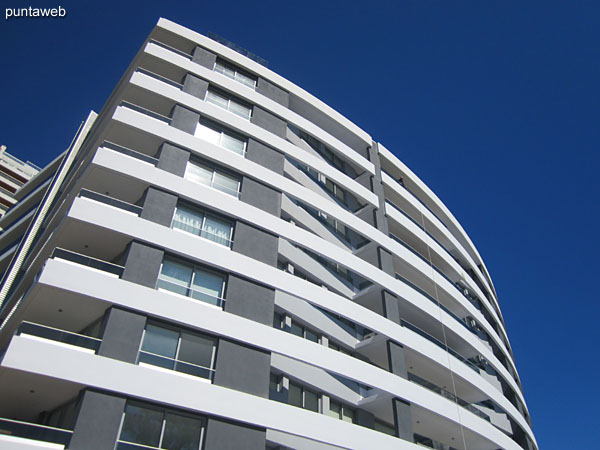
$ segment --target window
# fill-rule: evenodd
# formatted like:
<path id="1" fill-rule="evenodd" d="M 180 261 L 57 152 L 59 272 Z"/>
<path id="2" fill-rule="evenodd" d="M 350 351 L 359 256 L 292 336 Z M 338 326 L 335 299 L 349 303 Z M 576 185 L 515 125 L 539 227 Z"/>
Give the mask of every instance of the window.
<path id="1" fill-rule="evenodd" d="M 246 139 L 238 134 L 228 130 L 214 122 L 201 118 L 196 128 L 194 135 L 204 140 L 213 144 L 224 148 L 240 155 L 244 155 L 246 146 Z"/>
<path id="2" fill-rule="evenodd" d="M 299 201 L 296 201 L 296 204 L 305 210 L 314 217 L 325 225 L 332 231 L 348 243 L 348 235 L 347 230 L 344 224 L 340 222 L 331 216 L 303 203 Z"/>
<path id="3" fill-rule="evenodd" d="M 149 364 L 212 380 L 213 377 L 217 340 L 199 333 L 193 333 L 183 330 L 162 326 L 157 324 L 147 323 L 138 357 L 138 362 Z"/>
<path id="4" fill-rule="evenodd" d="M 223 295 L 225 287 L 225 275 L 189 264 L 182 263 L 171 259 L 165 259 L 161 267 L 161 271 L 158 278 L 157 289 L 170 291 L 218 306 L 222 306 L 224 301 Z"/>
<path id="5" fill-rule="evenodd" d="M 319 412 L 319 394 L 316 393 L 304 387 L 290 382 L 289 386 L 288 399 L 288 404 L 299 407 L 316 412 Z"/>
<path id="6" fill-rule="evenodd" d="M 175 211 L 171 227 L 179 229 L 191 233 L 225 246 L 231 247 L 231 239 L 233 230 L 233 226 L 231 222 L 198 209 L 181 205 L 178 205 Z"/>
<path id="7" fill-rule="evenodd" d="M 395 428 L 394 426 L 384 422 L 377 420 L 375 420 L 374 427 L 375 430 L 389 435 L 395 436 L 396 434 Z"/>
<path id="8" fill-rule="evenodd" d="M 329 415 L 338 419 L 352 423 L 354 422 L 354 410 L 347 406 L 332 400 L 331 399 L 330 406 Z"/>
<path id="9" fill-rule="evenodd" d="M 216 60 L 213 70 L 226 76 L 232 79 L 253 89 L 255 89 L 256 85 L 256 78 L 246 72 L 240 70 L 234 66 L 221 60 Z"/>
<path id="10" fill-rule="evenodd" d="M 247 120 L 250 120 L 252 109 L 249 105 L 237 100 L 233 99 L 225 93 L 211 89 L 206 91 L 205 101 L 235 114 Z"/>
<path id="11" fill-rule="evenodd" d="M 319 342 L 319 337 L 316 333 L 297 323 L 292 321 L 290 332 L 295 335 L 311 341 L 317 343 Z"/>
<path id="12" fill-rule="evenodd" d="M 239 188 L 240 182 L 239 177 L 229 174 L 222 170 L 198 162 L 188 161 L 185 172 L 184 177 L 185 178 L 198 183 L 203 184 L 233 196 L 237 198 L 239 195 Z"/>
<path id="13" fill-rule="evenodd" d="M 184 414 L 177 413 L 166 410 L 145 407 L 132 403 L 128 403 L 125 408 L 120 435 L 116 445 L 116 450 L 136 450 L 146 448 L 177 450 L 199 450 L 201 447 L 204 425 L 203 419 Z"/>

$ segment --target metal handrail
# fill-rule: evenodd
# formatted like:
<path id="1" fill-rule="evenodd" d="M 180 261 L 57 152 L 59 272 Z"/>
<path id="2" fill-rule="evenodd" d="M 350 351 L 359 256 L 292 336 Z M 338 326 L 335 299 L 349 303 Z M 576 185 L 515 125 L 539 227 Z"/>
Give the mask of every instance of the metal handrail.
<path id="1" fill-rule="evenodd" d="M 225 303 L 226 299 L 221 297 L 215 296 L 198 291 L 186 285 L 180 284 L 175 283 L 164 279 L 159 276 L 157 284 L 157 288 L 166 290 L 166 291 L 181 295 L 205 302 L 205 303 L 214 304 L 217 306 L 221 306 Z M 165 284 L 175 286 L 179 290 L 174 290 L 162 287 L 161 284 Z M 187 292 L 185 294 L 181 294 L 180 290 L 184 290 Z M 200 294 L 197 298 L 194 294 Z M 208 298 L 209 300 L 204 299 Z M 216 303 L 213 302 L 216 300 Z"/>
<path id="2" fill-rule="evenodd" d="M 57 247 L 53 250 L 52 257 L 55 258 L 64 259 L 73 262 L 97 269 L 120 276 L 121 276 L 125 267 L 111 263 L 75 252 Z"/>
<path id="3" fill-rule="evenodd" d="M 171 118 L 155 112 L 148 109 L 123 100 L 119 104 L 119 105 L 133 110 L 141 113 L 171 125 Z"/>
<path id="4" fill-rule="evenodd" d="M 158 159 L 155 158 L 115 143 L 110 141 L 103 141 L 102 146 L 118 152 L 135 158 L 149 163 L 155 166 L 158 164 Z"/>
<path id="5" fill-rule="evenodd" d="M 26 334 L 49 339 L 56 341 L 87 348 L 91 350 L 97 351 L 102 341 L 101 339 L 52 327 L 27 321 L 23 321 L 17 329 L 16 333 L 17 335 Z"/>
<path id="6" fill-rule="evenodd" d="M 109 196 L 85 189 L 81 189 L 78 196 L 80 197 L 87 198 L 112 206 L 116 207 L 120 209 L 140 215 L 142 212 L 143 208 L 139 206 L 117 199 L 113 197 Z"/>
<path id="7" fill-rule="evenodd" d="M 12 419 L 0 418 L 0 435 L 5 435 L 26 438 L 41 441 L 50 442 L 67 446 L 70 442 L 73 431 L 65 429 L 53 427 L 16 420 Z"/>
<path id="8" fill-rule="evenodd" d="M 141 362 L 153 365 L 164 368 L 165 367 L 157 364 L 153 364 L 147 360 L 143 361 L 140 357 L 142 354 L 168 361 L 174 366 L 168 369 L 192 375 L 199 376 L 197 373 L 191 373 L 187 371 L 183 370 L 178 370 L 178 363 L 184 366 L 190 366 L 193 368 L 197 368 L 209 372 L 209 377 L 202 377 L 202 378 L 212 379 L 215 372 L 215 369 L 180 360 L 151 352 L 140 349 L 138 358 L 139 362 Z"/>

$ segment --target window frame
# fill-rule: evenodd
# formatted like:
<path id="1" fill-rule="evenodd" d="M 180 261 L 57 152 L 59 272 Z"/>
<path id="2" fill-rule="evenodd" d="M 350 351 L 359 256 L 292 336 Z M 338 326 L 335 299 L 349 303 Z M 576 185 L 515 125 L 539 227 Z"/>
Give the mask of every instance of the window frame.
<path id="1" fill-rule="evenodd" d="M 222 309 L 226 301 L 225 296 L 228 278 L 228 274 L 214 270 L 205 266 L 193 263 L 167 255 L 163 257 L 156 283 L 155 289 L 179 295 L 199 301 L 209 305 L 215 306 Z M 181 265 L 186 266 L 192 270 L 192 275 L 186 289 L 188 293 L 185 295 L 179 293 L 171 290 L 159 287 L 158 285 L 161 280 L 161 276 L 165 261 L 169 261 Z M 222 277 L 221 297 L 215 297 L 218 301 L 217 305 L 213 305 L 212 303 L 199 299 L 195 298 L 187 294 L 193 291 L 192 285 L 193 287 L 196 274 L 196 270 L 216 275 Z M 177 284 L 167 280 L 163 280 L 168 283 Z"/>
<path id="2" fill-rule="evenodd" d="M 247 137 L 235 131 L 231 130 L 225 126 L 219 123 L 205 117 L 200 117 L 193 135 L 203 141 L 219 147 L 241 156 L 245 157 L 248 141 Z M 231 148 L 227 147 L 223 144 L 224 140 L 224 137 L 230 138 L 243 144 L 243 147 L 241 153 Z M 208 129 L 208 130 L 219 134 L 218 140 L 217 144 L 205 138 L 201 134 L 203 129 Z"/>
<path id="3" fill-rule="evenodd" d="M 136 359 L 136 364 L 140 365 L 140 363 L 165 368 L 144 361 L 140 361 L 140 354 L 144 353 L 162 358 L 171 360 L 176 363 L 177 362 L 190 365 L 208 370 L 210 374 L 209 378 L 202 377 L 197 375 L 193 375 L 176 369 L 165 369 L 198 377 L 199 378 L 209 380 L 212 384 L 215 373 L 215 367 L 218 348 L 218 338 L 210 335 L 193 330 L 189 330 L 185 328 L 179 327 L 153 320 L 147 320 L 140 342 Z M 210 367 L 198 366 L 200 365 L 178 359 L 181 348 L 183 333 L 186 333 L 204 338 L 213 342 L 211 357 Z M 146 336 L 148 325 L 179 333 L 174 359 L 166 356 L 143 350 L 144 340 Z"/>
<path id="4" fill-rule="evenodd" d="M 211 188 L 232 196 L 239 198 L 241 190 L 241 185 L 242 183 L 241 176 L 233 172 L 223 169 L 219 166 L 213 165 L 209 163 L 192 158 L 190 158 L 187 163 L 183 178 L 188 180 Z M 211 179 L 209 184 L 207 184 L 193 180 L 192 178 L 186 177 L 187 169 L 189 165 L 196 166 L 211 172 Z M 237 189 L 234 196 L 228 188 L 224 190 L 215 187 L 215 183 L 224 187 L 226 187 L 216 182 L 216 176 L 218 175 L 228 177 L 237 180 Z"/>
<path id="5" fill-rule="evenodd" d="M 114 446 L 114 450 L 118 450 L 119 444 L 132 445 L 142 448 L 147 448 L 161 450 L 165 450 L 162 447 L 167 421 L 167 414 L 176 415 L 196 420 L 200 422 L 200 433 L 198 450 L 202 450 L 204 443 L 205 433 L 207 425 L 207 417 L 190 413 L 162 407 L 133 400 L 127 400 L 121 416 L 118 435 Z M 121 440 L 121 435 L 123 431 L 123 426 L 125 422 L 126 412 L 128 404 L 129 405 L 140 408 L 161 412 L 163 416 L 162 419 L 158 447 L 152 447 L 147 445 L 134 442 Z"/>
<path id="6" fill-rule="evenodd" d="M 174 210 L 170 227 L 207 240 L 226 247 L 231 248 L 233 244 L 233 238 L 235 226 L 235 221 L 232 220 L 199 207 L 183 202 L 178 202 Z M 200 231 L 199 235 L 174 226 L 176 220 L 177 212 L 180 208 L 202 216 Z M 227 238 L 221 238 L 205 229 L 207 219 L 209 219 L 212 218 L 220 222 L 228 224 L 230 228 L 229 233 Z M 220 243 L 220 242 L 209 237 L 204 236 L 203 233 L 211 235 L 218 239 L 224 239 L 227 241 L 227 245 Z"/>
<path id="7" fill-rule="evenodd" d="M 206 90 L 205 94 L 204 101 L 232 113 L 233 114 L 246 120 L 250 121 L 252 116 L 253 110 L 253 106 L 246 102 L 239 100 L 234 96 L 222 90 L 211 87 Z M 240 115 L 230 108 L 232 103 L 239 106 L 248 109 L 248 115 Z M 209 100 L 209 96 L 211 94 L 222 98 L 227 102 L 227 106 L 223 107 L 217 103 Z"/>
<path id="8" fill-rule="evenodd" d="M 213 65 L 213 71 L 221 74 L 251 89 L 256 90 L 259 78 L 250 73 L 237 67 L 237 66 L 218 57 Z M 249 79 L 253 81 L 253 86 L 240 80 L 237 76 L 238 74 Z M 225 71 L 226 68 L 233 72 L 233 76 L 229 76 Z M 223 66 L 222 70 L 216 69 L 219 65 Z"/>

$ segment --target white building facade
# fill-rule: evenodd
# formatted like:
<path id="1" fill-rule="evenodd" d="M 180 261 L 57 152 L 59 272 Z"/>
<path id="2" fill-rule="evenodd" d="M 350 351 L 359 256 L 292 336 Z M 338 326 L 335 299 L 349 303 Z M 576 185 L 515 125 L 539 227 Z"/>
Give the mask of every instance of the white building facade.
<path id="1" fill-rule="evenodd" d="M 161 18 L 99 114 L 90 113 L 69 148 L 16 193 L 18 202 L 0 221 L 0 269 L 4 274 L 0 292 L 0 447 L 20 449 L 67 448 L 72 450 L 139 449 L 420 449 L 538 449 L 491 278 L 476 248 L 448 209 L 392 152 L 324 103 L 254 60 L 222 44 Z"/>

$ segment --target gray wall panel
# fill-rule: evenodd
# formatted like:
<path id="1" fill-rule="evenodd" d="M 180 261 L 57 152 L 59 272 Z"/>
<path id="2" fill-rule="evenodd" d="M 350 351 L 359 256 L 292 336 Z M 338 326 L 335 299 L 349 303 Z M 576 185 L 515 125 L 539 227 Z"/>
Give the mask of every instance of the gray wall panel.
<path id="1" fill-rule="evenodd" d="M 164 143 L 161 147 L 158 154 L 158 162 L 157 166 L 158 168 L 174 174 L 183 177 L 190 155 L 189 151 L 172 145 L 168 143 Z"/>
<path id="2" fill-rule="evenodd" d="M 247 147 L 246 158 L 263 166 L 281 175 L 284 173 L 284 155 L 269 147 L 251 138 L 249 138 Z"/>
<path id="3" fill-rule="evenodd" d="M 170 227 L 175 209 L 177 204 L 178 198 L 177 196 L 157 189 L 149 186 L 144 195 L 143 202 L 143 208 L 141 218 L 169 227 Z"/>
<path id="4" fill-rule="evenodd" d="M 248 177 L 244 176 L 242 182 L 240 200 L 244 202 L 252 205 L 278 217 L 280 217 L 281 209 L 281 193 L 267 186 Z"/>
<path id="5" fill-rule="evenodd" d="M 223 386 L 266 398 L 268 397 L 270 366 L 270 361 L 271 357 L 270 353 L 224 339 L 220 339 L 219 342 L 215 367 L 214 384 Z"/>
<path id="6" fill-rule="evenodd" d="M 268 325 L 272 325 L 274 310 L 274 299 L 275 291 L 266 287 L 234 275 L 229 275 L 227 285 L 225 311 Z"/>
<path id="7" fill-rule="evenodd" d="M 129 245 L 122 279 L 153 288 L 156 288 L 156 283 L 164 255 L 164 251 L 146 245 L 133 240 Z"/>
<path id="8" fill-rule="evenodd" d="M 399 399 L 392 399 L 393 413 L 397 437 L 412 442 L 414 441 L 412 422 L 411 404 Z"/>
<path id="9" fill-rule="evenodd" d="M 175 105 L 172 111 L 171 118 L 171 126 L 177 128 L 190 134 L 194 134 L 195 131 L 200 118 L 199 114 L 193 111 L 183 107 L 179 105 Z"/>
<path id="10" fill-rule="evenodd" d="M 199 98 L 204 99 L 207 90 L 209 85 L 208 81 L 202 79 L 194 75 L 188 73 L 185 77 L 183 83 L 183 92 L 190 94 Z"/>
<path id="11" fill-rule="evenodd" d="M 203 66 L 208 68 L 212 70 L 214 66 L 216 59 L 216 55 L 213 53 L 201 47 L 197 46 L 194 50 L 192 54 L 192 61 Z"/>
<path id="12" fill-rule="evenodd" d="M 105 313 L 102 341 L 98 353 L 100 355 L 135 364 L 146 321 L 146 317 L 132 312 L 112 307 Z"/>
<path id="13" fill-rule="evenodd" d="M 286 138 L 287 122 L 257 106 L 254 106 L 251 119 L 252 123 L 263 128 L 272 133 L 280 137 Z"/>
<path id="14" fill-rule="evenodd" d="M 276 266 L 277 262 L 278 242 L 277 237 L 246 223 L 238 221 L 235 227 L 235 232 L 232 250 L 253 258 L 270 265 Z"/>
<path id="15" fill-rule="evenodd" d="M 259 77 L 257 85 L 256 91 L 265 96 L 281 104 L 287 108 L 289 105 L 289 93 L 275 85 L 264 79 Z"/>
<path id="16" fill-rule="evenodd" d="M 126 400 L 123 398 L 112 396 L 106 394 L 88 390 L 84 392 L 82 398 L 72 438 L 69 446 L 69 450 L 102 450 L 113 449 L 118 436 L 122 415 L 124 411 Z"/>
<path id="17" fill-rule="evenodd" d="M 264 450 L 266 446 L 266 430 L 251 427 L 240 424 L 223 421 L 213 418 L 209 418 L 208 420 L 204 450 Z"/>

